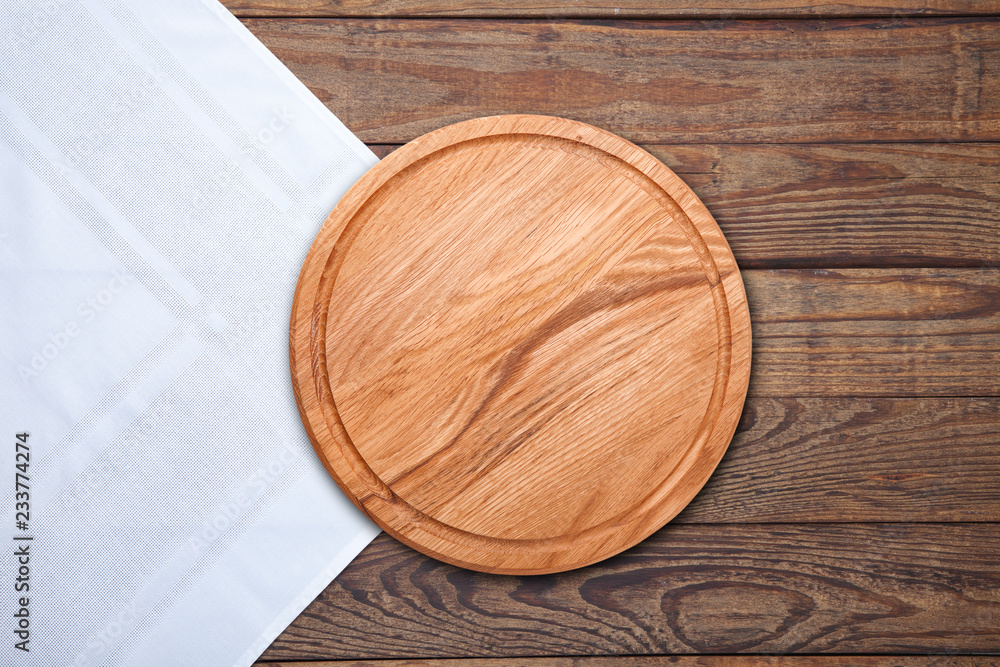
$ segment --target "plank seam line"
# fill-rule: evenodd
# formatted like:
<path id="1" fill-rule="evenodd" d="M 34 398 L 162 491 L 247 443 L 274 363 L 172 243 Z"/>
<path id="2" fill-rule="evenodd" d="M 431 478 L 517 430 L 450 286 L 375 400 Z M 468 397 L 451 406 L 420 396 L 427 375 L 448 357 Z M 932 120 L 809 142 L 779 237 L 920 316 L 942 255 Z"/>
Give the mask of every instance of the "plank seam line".
<path id="1" fill-rule="evenodd" d="M 572 14 L 547 16 L 525 14 L 503 15 L 433 14 L 383 15 L 322 14 L 249 14 L 240 12 L 233 15 L 240 19 L 271 20 L 370 20 L 421 21 L 436 20 L 501 22 L 506 21 L 530 21 L 545 22 L 566 21 L 595 23 L 638 22 L 715 22 L 720 21 L 763 22 L 767 21 L 798 22 L 819 22 L 833 20 L 841 21 L 892 20 L 944 21 L 998 19 L 1000 15 L 995 13 L 918 14 L 914 13 L 854 15 L 849 14 L 811 15 L 724 15 L 720 14 L 662 15 L 653 16 L 647 15 L 612 14 L 602 15 Z"/>
<path id="2" fill-rule="evenodd" d="M 923 651 L 916 653 L 865 652 L 821 653 L 782 653 L 778 652 L 764 653 L 700 653 L 690 652 L 619 654 L 604 653 L 570 654 L 509 655 L 499 656 L 427 656 L 421 657 L 401 656 L 382 658 L 355 658 L 297 659 L 274 659 L 258 660 L 255 664 L 326 664 L 373 663 L 393 661 L 452 661 L 458 664 L 471 660 L 483 660 L 506 661 L 569 658 L 648 658 L 678 656 L 703 656 L 709 658 L 733 657 L 750 659 L 780 657 L 795 658 L 875 657 L 916 658 L 938 656 L 978 656 L 987 657 L 1000 656 L 1000 652 L 974 652 L 958 650 Z"/>

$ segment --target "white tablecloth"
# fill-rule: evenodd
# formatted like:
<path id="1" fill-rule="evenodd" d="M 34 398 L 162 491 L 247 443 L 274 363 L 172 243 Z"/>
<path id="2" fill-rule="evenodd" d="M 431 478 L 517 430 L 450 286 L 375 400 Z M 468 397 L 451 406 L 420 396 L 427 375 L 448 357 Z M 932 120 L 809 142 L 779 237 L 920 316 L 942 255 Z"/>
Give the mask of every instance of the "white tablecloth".
<path id="1" fill-rule="evenodd" d="M 295 280 L 309 243 L 338 197 L 376 161 L 374 156 L 222 6 L 210 0 L 131 1 L 109 0 L 13 0 L 0 13 L 0 443 L 0 545 L 0 633 L 0 665 L 248 665 L 378 532 L 340 493 L 311 449 L 297 415 L 288 371 L 287 326 Z M 27 433 L 29 462 L 16 458 L 18 433 Z M 27 470 L 26 488 L 16 489 L 16 474 Z"/>

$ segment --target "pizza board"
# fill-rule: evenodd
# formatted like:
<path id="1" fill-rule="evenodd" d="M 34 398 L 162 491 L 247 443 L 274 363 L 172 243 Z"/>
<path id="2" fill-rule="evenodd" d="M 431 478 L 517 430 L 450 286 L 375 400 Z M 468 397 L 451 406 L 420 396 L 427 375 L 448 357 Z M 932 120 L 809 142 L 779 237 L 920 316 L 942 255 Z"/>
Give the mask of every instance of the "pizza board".
<path id="1" fill-rule="evenodd" d="M 545 116 L 513 115 L 469 120 L 429 133 L 391 153 L 352 187 L 325 221 L 304 263 L 295 294 L 290 331 L 291 370 L 300 414 L 317 453 L 343 492 L 386 532 L 423 553 L 455 565 L 491 573 L 532 574 L 567 570 L 602 560 L 640 542 L 680 512 L 707 481 L 733 436 L 744 403 L 750 368 L 751 339 L 748 306 L 737 264 L 717 223 L 687 185 L 652 155 L 614 134 L 577 122 Z"/>

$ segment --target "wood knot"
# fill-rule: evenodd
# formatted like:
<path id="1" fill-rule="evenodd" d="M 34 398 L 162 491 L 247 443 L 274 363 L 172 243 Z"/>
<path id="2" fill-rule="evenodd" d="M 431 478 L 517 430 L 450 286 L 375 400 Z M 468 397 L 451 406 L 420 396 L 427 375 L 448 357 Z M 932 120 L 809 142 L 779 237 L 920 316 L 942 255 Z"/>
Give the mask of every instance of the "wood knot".
<path id="1" fill-rule="evenodd" d="M 799 592 L 774 586 L 737 582 L 722 582 L 694 584 L 666 592 L 660 605 L 671 629 L 680 640 L 697 652 L 733 652 L 748 649 L 778 638 L 795 625 L 808 618 L 815 607 L 811 598 Z"/>

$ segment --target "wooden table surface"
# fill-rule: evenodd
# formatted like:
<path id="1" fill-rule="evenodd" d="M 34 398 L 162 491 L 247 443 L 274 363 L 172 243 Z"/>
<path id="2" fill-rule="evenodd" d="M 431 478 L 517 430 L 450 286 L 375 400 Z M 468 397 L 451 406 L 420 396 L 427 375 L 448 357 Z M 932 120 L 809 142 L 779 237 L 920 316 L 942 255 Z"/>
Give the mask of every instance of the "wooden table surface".
<path id="1" fill-rule="evenodd" d="M 634 549 L 597 565 L 559 575 L 518 577 L 484 575 L 443 565 L 380 535 L 264 653 L 262 663 L 390 659 L 430 665 L 452 664 L 444 659 L 479 657 L 478 666 L 513 665 L 770 665 L 793 653 L 798 665 L 999 664 L 1000 644 L 1000 27 L 998 0 L 851 0 L 798 7 L 784 0 L 747 1 L 635 0 L 228 0 L 229 7 L 352 130 L 381 155 L 428 130 L 476 116 L 524 112 L 565 116 L 609 129 L 649 149 L 690 184 L 718 219 L 742 268 L 753 319 L 753 373 L 747 405 L 734 442 L 708 486 L 674 522 Z"/>

